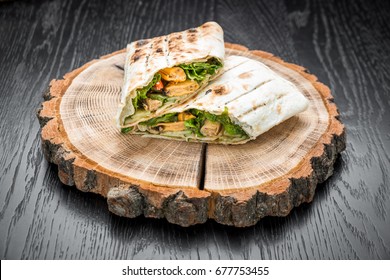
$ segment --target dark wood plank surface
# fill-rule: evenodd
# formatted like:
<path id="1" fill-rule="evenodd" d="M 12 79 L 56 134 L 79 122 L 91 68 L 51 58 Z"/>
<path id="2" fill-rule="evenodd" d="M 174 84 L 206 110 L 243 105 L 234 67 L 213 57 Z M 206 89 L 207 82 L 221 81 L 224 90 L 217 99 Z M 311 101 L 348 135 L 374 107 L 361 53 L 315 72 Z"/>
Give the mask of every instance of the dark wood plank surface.
<path id="1" fill-rule="evenodd" d="M 123 1 L 107 1 L 47 0 L 43 1 L 10 1 L 0 3 L 0 253 L 1 259 L 390 259 L 390 77 L 390 1 L 384 1 Z M 305 66 L 323 82 L 330 86 L 347 129 L 347 149 L 337 161 L 333 177 L 318 186 L 314 201 L 295 209 L 285 218 L 268 217 L 250 228 L 235 228 L 223 226 L 210 221 L 205 224 L 184 228 L 159 220 L 141 218 L 131 219 L 121 218 L 108 213 L 105 199 L 96 195 L 83 193 L 60 183 L 54 166 L 47 163 L 43 157 L 40 145 L 39 126 L 35 113 L 42 100 L 42 94 L 51 79 L 58 78 L 90 60 L 122 48 L 130 41 L 168 33 L 199 25 L 208 20 L 217 20 L 225 30 L 225 40 L 270 52 L 288 61 Z"/>

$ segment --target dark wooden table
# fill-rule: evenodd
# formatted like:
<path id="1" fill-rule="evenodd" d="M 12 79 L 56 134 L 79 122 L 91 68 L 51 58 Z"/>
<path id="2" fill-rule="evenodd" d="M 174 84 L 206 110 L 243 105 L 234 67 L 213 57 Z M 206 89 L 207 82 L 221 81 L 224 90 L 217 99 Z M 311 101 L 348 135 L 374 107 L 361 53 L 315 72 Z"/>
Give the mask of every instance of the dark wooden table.
<path id="1" fill-rule="evenodd" d="M 109 1 L 47 0 L 43 1 L 9 1 L 0 3 L 0 242 L 0 259 L 390 259 L 390 73 L 390 1 L 163 1 Z M 128 42 L 197 26 L 208 20 L 216 20 L 224 27 L 226 41 L 242 44 L 250 48 L 268 51 L 288 61 L 305 66 L 323 82 L 330 86 L 347 129 L 347 149 L 336 162 L 334 175 L 323 184 L 319 185 L 313 202 L 296 208 L 285 218 L 268 217 L 250 228 L 232 228 L 210 221 L 205 224 L 184 228 L 170 224 L 166 221 L 142 218 L 128 219 L 115 216 L 108 212 L 105 199 L 96 195 L 83 193 L 60 183 L 56 167 L 46 162 L 41 151 L 39 126 L 35 113 L 42 100 L 42 94 L 51 79 L 60 77 L 90 60 L 125 47 Z"/>

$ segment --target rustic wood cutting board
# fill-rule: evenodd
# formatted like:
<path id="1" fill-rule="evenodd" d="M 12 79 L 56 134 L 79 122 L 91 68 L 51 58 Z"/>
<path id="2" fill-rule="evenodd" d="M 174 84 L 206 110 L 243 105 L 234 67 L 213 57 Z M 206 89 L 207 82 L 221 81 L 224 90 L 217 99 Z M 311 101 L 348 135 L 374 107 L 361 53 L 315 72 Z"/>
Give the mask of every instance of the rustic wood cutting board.
<path id="1" fill-rule="evenodd" d="M 64 184 L 74 185 L 81 191 L 98 193 L 107 198 L 109 210 L 118 215 L 132 218 L 141 215 L 148 217 L 165 218 L 170 222 L 184 226 L 203 223 L 210 218 L 220 223 L 239 227 L 254 225 L 264 216 L 286 216 L 295 206 L 312 201 L 317 184 L 327 179 L 333 173 L 333 165 L 338 154 L 345 149 L 345 130 L 338 118 L 338 113 L 329 89 L 300 66 L 287 63 L 269 53 L 258 51 L 251 51 L 240 45 L 226 44 L 227 54 L 243 55 L 263 62 L 280 75 L 298 86 L 310 102 L 309 109 L 272 129 L 255 140 L 243 145 L 218 145 L 172 141 L 120 134 L 113 121 L 118 106 L 123 80 L 123 69 L 125 50 L 118 51 L 93 61 L 65 75 L 63 80 L 53 80 L 44 96 L 45 100 L 38 112 L 41 127 L 42 146 L 47 159 L 58 165 L 59 178 Z"/>

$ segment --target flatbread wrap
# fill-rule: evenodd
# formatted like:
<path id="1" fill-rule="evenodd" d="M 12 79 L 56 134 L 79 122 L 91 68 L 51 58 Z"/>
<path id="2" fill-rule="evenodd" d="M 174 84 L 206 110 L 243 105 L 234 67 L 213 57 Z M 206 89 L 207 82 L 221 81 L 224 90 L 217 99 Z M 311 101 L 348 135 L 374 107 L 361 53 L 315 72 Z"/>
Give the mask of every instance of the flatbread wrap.
<path id="1" fill-rule="evenodd" d="M 160 138 L 226 144 L 241 144 L 253 139 L 291 117 L 307 109 L 309 102 L 295 85 L 278 75 L 263 63 L 241 56 L 232 55 L 225 58 L 224 67 L 220 76 L 207 86 L 193 98 L 185 103 L 170 109 L 162 115 L 138 123 L 131 133 Z"/>
<path id="2" fill-rule="evenodd" d="M 124 131 L 131 130 L 133 126 L 140 122 L 162 114 L 168 109 L 184 102 L 193 96 L 218 75 L 222 67 L 225 54 L 223 34 L 222 28 L 216 22 L 207 22 L 199 27 L 150 39 L 141 40 L 130 43 L 127 47 L 126 61 L 124 66 L 125 74 L 120 104 L 116 118 L 117 126 Z"/>

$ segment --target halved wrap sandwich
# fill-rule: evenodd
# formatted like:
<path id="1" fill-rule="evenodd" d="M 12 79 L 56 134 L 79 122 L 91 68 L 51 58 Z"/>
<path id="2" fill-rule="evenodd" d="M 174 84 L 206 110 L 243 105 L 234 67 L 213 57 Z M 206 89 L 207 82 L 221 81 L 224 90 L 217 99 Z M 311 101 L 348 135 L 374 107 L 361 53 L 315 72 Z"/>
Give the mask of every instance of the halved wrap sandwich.
<path id="1" fill-rule="evenodd" d="M 217 76 L 222 67 L 225 53 L 222 28 L 216 22 L 208 22 L 199 27 L 159 37 L 133 42 L 127 46 L 127 52 L 124 70 L 125 70 L 124 86 L 122 92 L 121 101 L 116 119 L 117 125 L 125 132 L 131 130 L 133 126 L 140 122 L 162 114 L 167 109 L 184 102 L 193 96 Z"/>
<path id="2" fill-rule="evenodd" d="M 225 59 L 225 65 L 220 76 L 213 81 L 194 98 L 165 112 L 165 114 L 140 122 L 131 133 L 160 138 L 228 144 L 241 144 L 255 138 L 278 124 L 303 111 L 308 107 L 309 102 L 295 85 L 279 76 L 268 67 L 261 62 L 240 56 L 230 56 Z"/>

